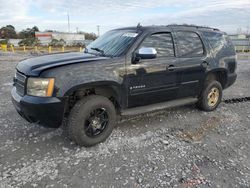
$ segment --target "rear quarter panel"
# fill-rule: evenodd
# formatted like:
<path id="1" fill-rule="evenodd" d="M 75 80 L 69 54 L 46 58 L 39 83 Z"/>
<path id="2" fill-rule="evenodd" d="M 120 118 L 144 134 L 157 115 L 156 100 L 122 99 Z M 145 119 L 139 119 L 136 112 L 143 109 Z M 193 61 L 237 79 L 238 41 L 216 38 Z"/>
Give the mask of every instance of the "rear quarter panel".
<path id="1" fill-rule="evenodd" d="M 218 32 L 203 32 L 202 34 L 204 39 L 207 41 L 208 47 L 210 52 L 213 57 L 213 59 L 214 63 L 210 64 L 208 71 L 218 69 L 223 69 L 227 71 L 229 70 L 229 67 L 227 67 L 231 64 L 235 64 L 236 66 L 236 55 L 234 47 L 231 41 L 227 35 L 226 33 Z M 212 42 L 216 40 L 214 35 L 221 36 L 221 40 L 216 42 Z"/>

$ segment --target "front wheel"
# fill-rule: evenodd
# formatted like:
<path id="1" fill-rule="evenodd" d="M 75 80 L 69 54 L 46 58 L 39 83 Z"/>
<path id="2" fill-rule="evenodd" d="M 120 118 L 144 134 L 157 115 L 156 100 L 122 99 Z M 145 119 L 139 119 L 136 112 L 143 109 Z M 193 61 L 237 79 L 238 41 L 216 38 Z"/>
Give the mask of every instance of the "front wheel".
<path id="1" fill-rule="evenodd" d="M 102 96 L 92 95 L 93 96 L 88 96 L 77 102 L 71 111 L 69 116 L 68 123 L 69 137 L 78 144 L 82 146 L 91 146 L 99 143 L 104 141 L 111 133 L 113 129 L 116 122 L 116 111 L 114 106 L 112 102 L 107 98 Z"/>
<path id="2" fill-rule="evenodd" d="M 208 83 L 207 83 L 204 88 L 197 104 L 197 106 L 201 109 L 205 111 L 212 111 L 216 109 L 220 103 L 222 98 L 222 88 L 221 84 L 217 81 L 212 81 Z"/>

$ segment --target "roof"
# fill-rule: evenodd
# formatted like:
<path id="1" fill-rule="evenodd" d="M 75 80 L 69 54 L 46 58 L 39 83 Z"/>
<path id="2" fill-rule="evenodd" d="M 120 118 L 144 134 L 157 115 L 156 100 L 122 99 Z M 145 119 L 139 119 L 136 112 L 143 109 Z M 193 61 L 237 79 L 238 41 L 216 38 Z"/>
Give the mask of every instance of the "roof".
<path id="1" fill-rule="evenodd" d="M 174 29 L 179 29 L 192 30 L 196 30 L 211 31 L 220 32 L 220 30 L 216 28 L 213 28 L 204 26 L 188 25 L 184 24 L 184 25 L 171 24 L 173 25 L 160 25 L 144 26 L 139 25 L 136 27 L 127 27 L 115 29 L 116 30 L 139 30 L 143 31 L 150 30 L 160 29 L 161 31 L 161 29 L 166 30 L 167 27 L 169 30 Z"/>
<path id="2" fill-rule="evenodd" d="M 170 26 L 168 27 L 175 28 L 186 28 L 197 29 L 208 30 L 217 31 L 221 31 L 219 29 L 206 26 L 202 26 L 192 25 L 183 24 L 183 25 L 172 24 L 167 26 Z"/>

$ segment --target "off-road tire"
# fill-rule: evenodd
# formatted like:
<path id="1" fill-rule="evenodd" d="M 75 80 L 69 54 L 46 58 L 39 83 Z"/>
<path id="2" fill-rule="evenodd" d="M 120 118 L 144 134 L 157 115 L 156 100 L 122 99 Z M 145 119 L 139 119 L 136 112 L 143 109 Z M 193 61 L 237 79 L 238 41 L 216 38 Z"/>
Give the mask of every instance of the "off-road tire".
<path id="1" fill-rule="evenodd" d="M 104 141 L 108 138 L 112 131 L 116 123 L 116 111 L 114 106 L 112 102 L 107 98 L 102 96 L 96 95 L 90 95 L 92 96 L 87 96 L 82 99 L 75 104 L 70 113 L 68 119 L 68 134 L 71 140 L 75 141 L 78 145 L 87 147 L 92 146 Z M 86 133 L 84 127 L 84 123 L 88 117 L 92 110 L 96 109 L 98 108 L 105 108 L 108 115 L 108 123 L 105 129 L 104 129 L 102 133 L 93 138 L 94 137 L 89 137 Z"/>
<path id="2" fill-rule="evenodd" d="M 221 103 L 222 95 L 222 88 L 221 83 L 215 80 L 211 80 L 211 81 L 206 82 L 203 89 L 201 94 L 199 98 L 199 100 L 196 105 L 197 105 L 198 108 L 205 111 L 212 111 L 216 109 L 219 105 Z M 218 100 L 214 106 L 209 106 L 208 97 L 209 93 L 212 88 L 217 88 L 219 92 L 219 96 Z"/>

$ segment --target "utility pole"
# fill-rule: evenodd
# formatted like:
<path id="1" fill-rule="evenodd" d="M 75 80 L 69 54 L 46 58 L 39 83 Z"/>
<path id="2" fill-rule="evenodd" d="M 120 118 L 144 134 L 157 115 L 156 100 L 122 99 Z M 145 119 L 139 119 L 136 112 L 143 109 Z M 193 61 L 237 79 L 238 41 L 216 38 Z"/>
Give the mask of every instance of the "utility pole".
<path id="1" fill-rule="evenodd" d="M 248 38 L 248 49 L 246 50 L 250 51 L 250 26 L 247 26 L 246 38 Z"/>
<path id="2" fill-rule="evenodd" d="M 67 15 L 68 17 L 68 31 L 70 34 L 70 22 L 69 11 Z"/>
<path id="3" fill-rule="evenodd" d="M 242 28 L 240 26 L 237 30 L 237 34 L 240 35 L 238 34 L 242 34 Z"/>
<path id="4" fill-rule="evenodd" d="M 97 29 L 98 37 L 100 36 L 100 25 L 97 25 Z"/>
<path id="5" fill-rule="evenodd" d="M 250 33 L 250 26 L 247 26 L 246 34 L 249 35 Z"/>

